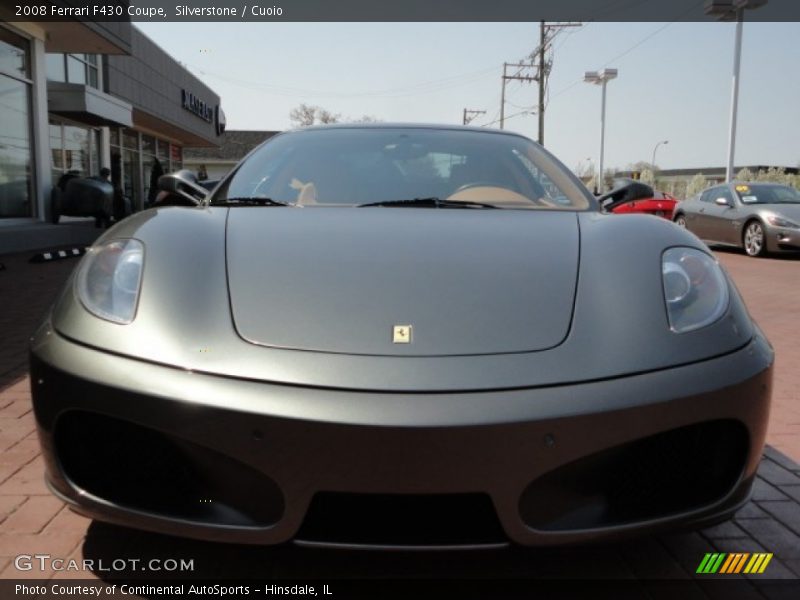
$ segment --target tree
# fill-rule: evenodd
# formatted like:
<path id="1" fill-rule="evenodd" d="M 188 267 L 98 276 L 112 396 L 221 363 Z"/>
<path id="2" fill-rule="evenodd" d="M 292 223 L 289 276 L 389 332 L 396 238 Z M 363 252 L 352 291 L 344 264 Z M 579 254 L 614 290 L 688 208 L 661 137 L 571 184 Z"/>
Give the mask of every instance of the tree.
<path id="1" fill-rule="evenodd" d="M 366 123 L 379 122 L 379 119 L 370 115 L 363 115 L 359 118 L 344 117 L 339 113 L 333 113 L 323 107 L 302 103 L 290 111 L 289 118 L 293 128 L 307 127 L 319 124 L 327 124 L 343 122 L 360 123 Z"/>
<path id="2" fill-rule="evenodd" d="M 604 177 L 603 177 L 605 185 L 604 191 L 609 191 L 613 186 L 613 182 L 615 178 L 615 174 L 620 170 L 617 168 L 609 168 L 605 170 Z"/>
<path id="3" fill-rule="evenodd" d="M 649 162 L 643 161 L 638 161 L 634 163 L 628 163 L 627 170 L 632 171 L 642 171 L 648 169 L 655 170 L 655 166 Z"/>
<path id="4" fill-rule="evenodd" d="M 688 182 L 684 180 L 674 181 L 674 180 L 669 183 L 669 193 L 677 198 L 682 199 L 689 197 L 687 193 L 688 186 Z M 666 185 L 662 183 L 657 189 L 666 189 Z"/>
<path id="5" fill-rule="evenodd" d="M 576 176 L 582 179 L 594 176 L 595 172 L 594 165 L 591 161 L 581 161 L 574 169 L 573 171 Z"/>
<path id="6" fill-rule="evenodd" d="M 653 170 L 649 168 L 646 168 L 641 171 L 640 176 L 640 181 L 652 187 L 655 185 L 655 176 Z"/>
<path id="7" fill-rule="evenodd" d="M 314 125 L 316 118 L 316 114 L 318 107 L 312 106 L 302 103 L 290 111 L 289 118 L 294 128 Z"/>
<path id="8" fill-rule="evenodd" d="M 306 127 L 318 124 L 338 123 L 341 115 L 332 113 L 329 111 L 318 106 L 302 103 L 290 111 L 289 118 L 293 128 Z"/>
<path id="9" fill-rule="evenodd" d="M 748 168 L 744 167 L 736 174 L 736 179 L 740 181 L 750 181 L 754 179 L 754 175 Z"/>
<path id="10" fill-rule="evenodd" d="M 756 177 L 757 181 L 786 184 L 791 184 L 793 177 L 786 174 L 785 169 L 777 167 L 771 167 L 767 170 L 760 170 Z"/>
<path id="11" fill-rule="evenodd" d="M 317 119 L 320 124 L 328 124 L 335 123 L 339 122 L 341 115 L 332 113 L 325 109 L 317 107 Z"/>
<path id="12" fill-rule="evenodd" d="M 706 189 L 708 186 L 705 176 L 701 173 L 697 173 L 690 181 L 687 187 L 686 192 L 686 196 L 687 198 L 691 197 L 700 192 Z"/>
<path id="13" fill-rule="evenodd" d="M 359 123 L 377 123 L 382 121 L 374 116 L 368 115 L 362 115 L 361 117 L 356 119 L 352 119 L 348 118 L 346 122 Z"/>
<path id="14" fill-rule="evenodd" d="M 596 175 L 597 174 L 592 174 L 590 179 L 585 184 L 588 189 L 593 193 L 597 191 L 598 179 Z"/>

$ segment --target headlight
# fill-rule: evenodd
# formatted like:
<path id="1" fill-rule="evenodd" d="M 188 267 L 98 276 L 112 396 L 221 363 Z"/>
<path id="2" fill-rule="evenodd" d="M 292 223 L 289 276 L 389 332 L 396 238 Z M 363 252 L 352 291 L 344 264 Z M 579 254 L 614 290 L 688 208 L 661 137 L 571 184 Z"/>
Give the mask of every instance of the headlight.
<path id="1" fill-rule="evenodd" d="M 707 326 L 721 317 L 727 309 L 729 301 L 728 285 L 724 274 L 715 259 L 703 252 L 692 248 L 679 247 L 669 249 L 662 255 L 662 275 L 664 292 L 670 328 L 677 334 L 698 329 Z"/>
<path id="2" fill-rule="evenodd" d="M 800 225 L 792 221 L 776 215 L 771 215 L 766 217 L 768 222 L 772 225 L 777 227 L 792 228 L 800 228 Z"/>
<path id="3" fill-rule="evenodd" d="M 142 274 L 144 249 L 142 243 L 132 238 L 112 241 L 90 249 L 81 266 L 77 278 L 78 296 L 87 310 L 99 317 L 120 324 L 130 324 L 135 316 Z"/>

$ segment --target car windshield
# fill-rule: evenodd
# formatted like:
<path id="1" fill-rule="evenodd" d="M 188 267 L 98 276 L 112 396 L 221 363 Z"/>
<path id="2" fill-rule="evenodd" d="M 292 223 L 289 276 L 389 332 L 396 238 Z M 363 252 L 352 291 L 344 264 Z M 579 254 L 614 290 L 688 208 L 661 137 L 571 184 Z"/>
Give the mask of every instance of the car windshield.
<path id="1" fill-rule="evenodd" d="M 431 208 L 480 208 L 584 210 L 591 206 L 591 196 L 568 170 L 537 145 L 520 136 L 469 130 L 399 127 L 342 127 L 298 131 L 276 136 L 247 157 L 209 200 L 209 204 L 277 206 L 284 205 L 311 207 L 317 206 Z"/>
<path id="2" fill-rule="evenodd" d="M 734 187 L 740 199 L 745 204 L 796 204 L 800 203 L 800 194 L 795 188 L 783 185 L 757 184 L 739 184 Z"/>

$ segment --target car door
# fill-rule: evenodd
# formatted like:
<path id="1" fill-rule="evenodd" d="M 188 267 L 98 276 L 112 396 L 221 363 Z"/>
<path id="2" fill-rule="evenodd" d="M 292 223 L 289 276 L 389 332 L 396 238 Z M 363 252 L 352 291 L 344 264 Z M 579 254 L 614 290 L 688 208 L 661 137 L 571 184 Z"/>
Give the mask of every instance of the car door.
<path id="1" fill-rule="evenodd" d="M 734 236 L 735 230 L 733 224 L 737 214 L 736 202 L 728 185 L 722 185 L 710 189 L 710 194 L 706 203 L 704 214 L 706 235 L 704 239 L 727 244 L 736 243 Z M 724 205 L 718 202 L 725 201 Z"/>
<path id="2" fill-rule="evenodd" d="M 712 195 L 719 186 L 705 190 L 701 193 L 698 199 L 692 202 L 691 210 L 687 212 L 687 228 L 701 238 L 705 240 L 709 239 L 709 224 L 706 213 L 711 203 Z"/>

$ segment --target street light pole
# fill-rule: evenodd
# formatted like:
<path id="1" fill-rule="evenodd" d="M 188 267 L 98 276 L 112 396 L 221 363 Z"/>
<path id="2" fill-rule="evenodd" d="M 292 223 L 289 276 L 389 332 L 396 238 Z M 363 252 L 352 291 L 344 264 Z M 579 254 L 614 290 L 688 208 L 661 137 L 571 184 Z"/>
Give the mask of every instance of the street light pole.
<path id="1" fill-rule="evenodd" d="M 720 21 L 727 21 L 736 20 L 736 26 L 732 89 L 729 134 L 728 153 L 726 169 L 726 182 L 732 181 L 733 177 L 738 101 L 743 18 L 745 9 L 757 9 L 767 4 L 769 0 L 705 0 L 705 13 L 714 17 Z"/>
<path id="2" fill-rule="evenodd" d="M 599 150 L 599 192 L 602 194 L 605 190 L 604 165 L 604 147 L 605 125 L 606 101 L 606 85 L 607 81 L 603 79 L 601 84 L 602 88 L 601 113 L 600 152 Z"/>
<path id="3" fill-rule="evenodd" d="M 601 193 L 605 191 L 604 166 L 604 148 L 605 126 L 606 100 L 606 85 L 608 81 L 617 77 L 618 73 L 618 69 L 610 69 L 606 68 L 598 72 L 590 71 L 586 72 L 584 78 L 584 82 L 601 85 L 602 89 L 601 98 L 601 121 L 600 144 L 598 171 L 598 180 L 599 184 L 598 191 Z"/>
<path id="4" fill-rule="evenodd" d="M 652 154 L 651 167 L 654 171 L 656 167 L 655 163 L 656 153 L 656 152 L 659 146 L 663 144 L 668 144 L 670 140 L 662 140 L 664 141 L 659 141 L 655 146 Z"/>
<path id="5" fill-rule="evenodd" d="M 733 72 L 732 91 L 730 115 L 728 153 L 726 171 L 726 182 L 731 182 L 733 178 L 736 131 L 737 120 L 739 85 L 741 49 L 743 21 L 743 8 L 736 9 L 736 27 Z"/>

